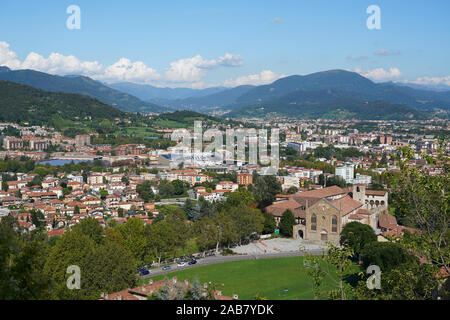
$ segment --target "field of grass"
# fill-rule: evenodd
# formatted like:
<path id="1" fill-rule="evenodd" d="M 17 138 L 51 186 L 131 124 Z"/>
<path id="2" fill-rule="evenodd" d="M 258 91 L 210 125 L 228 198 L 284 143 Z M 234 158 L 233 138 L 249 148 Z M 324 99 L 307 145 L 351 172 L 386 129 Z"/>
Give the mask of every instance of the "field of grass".
<path id="1" fill-rule="evenodd" d="M 303 262 L 303 257 L 289 257 L 283 258 L 236 261 L 199 267 L 174 272 L 152 278 L 155 281 L 161 280 L 166 277 L 171 278 L 176 276 L 179 281 L 189 280 L 191 282 L 197 277 L 201 284 L 211 281 L 217 284 L 217 290 L 221 290 L 224 295 L 230 296 L 233 294 L 238 294 L 240 300 L 253 300 L 258 293 L 261 297 L 273 300 L 305 300 L 314 299 L 312 288 L 312 279 L 306 272 Z"/>
<path id="2" fill-rule="evenodd" d="M 162 138 L 162 134 L 155 131 L 151 128 L 147 127 L 126 127 L 128 128 L 123 128 L 117 131 L 116 134 L 119 134 L 127 136 L 132 136 L 138 138 Z"/>

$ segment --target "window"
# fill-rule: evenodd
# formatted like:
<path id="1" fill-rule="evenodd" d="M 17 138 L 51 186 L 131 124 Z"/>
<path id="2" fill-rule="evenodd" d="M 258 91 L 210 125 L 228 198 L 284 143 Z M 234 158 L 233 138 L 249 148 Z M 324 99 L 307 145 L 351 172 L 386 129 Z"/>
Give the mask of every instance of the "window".
<path id="1" fill-rule="evenodd" d="M 315 214 L 313 212 L 311 219 L 311 230 L 314 230 L 315 231 L 317 227 L 317 218 Z"/>
<path id="2" fill-rule="evenodd" d="M 337 217 L 336 215 L 333 215 L 332 220 L 332 232 L 337 232 L 338 230 L 337 231 L 337 226 L 338 222 Z"/>

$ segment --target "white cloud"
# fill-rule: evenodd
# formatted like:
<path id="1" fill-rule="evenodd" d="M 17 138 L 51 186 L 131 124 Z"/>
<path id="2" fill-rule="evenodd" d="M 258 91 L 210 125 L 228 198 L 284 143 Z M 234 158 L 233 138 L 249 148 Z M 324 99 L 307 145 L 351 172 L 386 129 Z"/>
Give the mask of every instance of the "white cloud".
<path id="1" fill-rule="evenodd" d="M 233 87 L 243 85 L 260 85 L 269 84 L 285 76 L 286 75 L 279 75 L 269 70 L 264 70 L 257 74 L 239 77 L 235 79 L 229 79 L 224 81 L 221 85 L 228 87 Z"/>
<path id="2" fill-rule="evenodd" d="M 242 56 L 227 53 L 216 59 L 208 60 L 199 55 L 189 58 L 182 59 L 172 62 L 167 70 L 161 73 L 140 61 L 132 61 L 124 57 L 111 65 L 104 67 L 97 61 L 82 61 L 72 55 L 66 56 L 59 53 L 52 53 L 46 58 L 38 53 L 32 52 L 21 62 L 16 53 L 10 49 L 9 43 L 0 42 L 0 65 L 4 65 L 14 70 L 19 69 L 31 69 L 58 75 L 71 74 L 80 74 L 89 76 L 94 79 L 109 82 L 128 81 L 138 83 L 144 83 L 158 86 L 204 88 L 220 85 L 230 87 L 248 84 L 255 85 L 268 84 L 284 76 L 275 73 L 269 70 L 264 70 L 259 73 L 226 80 L 217 84 L 205 83 L 204 79 L 209 71 L 221 67 L 237 67 L 243 65 Z"/>
<path id="3" fill-rule="evenodd" d="M 16 69 L 20 68 L 21 62 L 17 57 L 16 53 L 10 50 L 10 45 L 6 42 L 0 42 L 0 66 L 6 66 L 12 69 Z"/>
<path id="4" fill-rule="evenodd" d="M 402 74 L 398 68 L 393 67 L 388 70 L 381 68 L 365 71 L 361 69 L 355 69 L 355 71 L 363 76 L 368 78 L 374 81 L 385 81 L 394 80 L 398 79 L 402 77 Z"/>
<path id="5" fill-rule="evenodd" d="M 31 52 L 26 58 L 23 62 L 20 67 L 22 69 L 31 69 L 35 70 L 49 73 L 54 74 L 68 74 L 79 73 L 87 75 L 97 73 L 102 71 L 102 65 L 96 61 L 91 62 L 87 61 L 81 61 L 73 55 L 67 56 L 57 53 L 51 53 L 47 59 L 37 53 Z"/>
<path id="6" fill-rule="evenodd" d="M 10 49 L 9 43 L 4 42 L 0 42 L 0 64 L 8 67 L 14 70 L 19 69 L 31 69 L 39 71 L 46 72 L 53 74 L 67 74 L 72 73 L 91 74 L 99 72 L 102 70 L 102 66 L 96 61 L 91 62 L 87 61 L 83 62 L 78 59 L 73 55 L 67 56 L 57 53 L 51 53 L 48 58 L 46 58 L 34 52 L 32 52 L 26 57 L 24 61 L 19 60 L 16 53 Z"/>
<path id="7" fill-rule="evenodd" d="M 224 56 L 220 57 L 219 58 L 217 64 L 219 66 L 234 67 L 241 66 L 243 65 L 242 58 L 240 55 L 233 55 L 229 53 L 226 53 Z"/>
<path id="8" fill-rule="evenodd" d="M 424 85 L 443 85 L 450 86 L 450 76 L 442 77 L 430 77 L 424 76 L 426 77 L 420 77 L 413 81 L 408 81 L 411 83 L 419 84 Z"/>
<path id="9" fill-rule="evenodd" d="M 109 82 L 126 81 L 151 84 L 156 85 L 155 81 L 164 82 L 168 85 L 177 86 L 181 83 L 191 87 L 206 87 L 209 85 L 202 81 L 209 70 L 221 67 L 237 67 L 243 64 L 241 56 L 227 53 L 216 59 L 208 60 L 199 55 L 189 58 L 181 59 L 171 63 L 169 68 L 163 74 L 139 61 L 133 62 L 126 58 L 122 58 L 113 64 L 104 68 L 101 64 L 96 61 L 81 61 L 73 55 L 65 56 L 59 53 L 51 53 L 47 59 L 38 53 L 32 52 L 22 62 L 18 57 L 16 53 L 10 49 L 10 45 L 6 42 L 0 42 L 0 64 L 8 67 L 14 70 L 21 69 L 31 69 L 48 73 L 61 75 L 68 74 L 79 74 L 86 75 L 98 80 Z"/>
<path id="10" fill-rule="evenodd" d="M 228 67 L 242 66 L 242 60 L 241 56 L 234 55 L 227 53 L 224 56 L 220 57 L 216 60 L 205 60 L 199 54 L 191 58 L 181 59 L 171 63 L 169 69 L 165 73 L 165 78 L 169 81 L 180 82 L 195 82 L 199 81 L 205 77 L 208 69 L 213 69 L 221 66 Z"/>
<path id="11" fill-rule="evenodd" d="M 126 58 L 121 58 L 117 62 L 106 68 L 102 74 L 94 76 L 95 79 L 109 81 L 125 81 L 147 83 L 151 81 L 160 79 L 161 76 L 155 69 L 148 67 L 141 61 L 133 62 Z"/>

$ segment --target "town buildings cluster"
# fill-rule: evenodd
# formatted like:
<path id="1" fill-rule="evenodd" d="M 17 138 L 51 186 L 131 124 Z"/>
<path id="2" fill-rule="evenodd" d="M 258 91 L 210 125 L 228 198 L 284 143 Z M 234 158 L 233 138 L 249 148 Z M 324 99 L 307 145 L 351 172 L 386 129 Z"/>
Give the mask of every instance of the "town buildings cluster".
<path id="1" fill-rule="evenodd" d="M 252 184 L 253 174 L 261 172 L 262 166 L 239 161 L 230 162 L 214 160 L 201 154 L 187 162 L 172 146 L 165 150 L 149 148 L 142 144 L 111 145 L 93 144 L 94 135 L 79 135 L 69 138 L 50 128 L 36 126 L 26 127 L 11 123 L 1 123 L 0 131 L 12 128 L 16 136 L 3 135 L 3 149 L 0 153 L 0 158 L 17 159 L 25 157 L 36 161 L 61 162 L 101 160 L 105 165 L 103 172 L 60 172 L 42 177 L 40 185 L 32 185 L 37 173 L 2 172 L 2 178 L 9 177 L 2 183 L 4 187 L 0 195 L 2 214 L 15 214 L 22 225 L 29 229 L 35 228 L 29 212 L 38 211 L 43 214 L 45 229 L 51 234 L 57 234 L 87 217 L 95 217 L 103 226 L 109 218 L 123 224 L 128 217 L 137 217 L 149 224 L 158 213 L 157 204 L 181 203 L 187 198 L 198 200 L 202 197 L 211 202 L 227 199 L 227 193 Z M 269 209 L 278 220 L 286 209 L 290 209 L 299 223 L 293 236 L 314 240 L 336 240 L 344 224 L 353 221 L 359 221 L 371 225 L 378 234 L 393 230 L 386 227 L 382 216 L 388 214 L 388 191 L 370 190 L 372 175 L 356 173 L 357 168 L 376 174 L 399 170 L 392 155 L 399 154 L 398 147 L 410 146 L 414 153 L 413 165 L 422 165 L 429 174 L 440 174 L 439 170 L 428 164 L 422 157 L 422 153 L 432 156 L 436 154 L 440 142 L 432 135 L 408 132 L 417 127 L 429 130 L 449 130 L 448 123 L 444 121 L 440 123 L 391 121 L 387 123 L 382 121 L 369 122 L 320 120 L 302 121 L 280 118 L 275 120 L 245 119 L 249 123 L 264 127 L 272 126 L 275 122 L 284 138 L 281 143 L 282 148 L 291 147 L 299 156 L 313 154 L 316 148 L 330 146 L 341 149 L 356 148 L 362 155 L 340 159 L 333 156 L 317 159 L 322 163 L 333 166 L 335 173 L 326 172 L 322 169 L 283 164 L 279 169 L 285 173 L 276 175 L 284 193 Z M 159 182 L 164 181 L 171 182 L 179 180 L 190 186 L 188 192 L 177 199 L 160 199 L 148 203 L 139 197 L 137 186 L 147 181 L 151 182 L 151 193 L 159 195 Z M 204 186 L 213 181 L 212 173 L 226 174 L 236 173 L 236 181 L 216 181 L 214 188 Z M 326 187 L 326 180 L 334 176 L 340 176 L 350 187 Z M 295 190 L 294 194 L 287 195 L 288 190 Z"/>

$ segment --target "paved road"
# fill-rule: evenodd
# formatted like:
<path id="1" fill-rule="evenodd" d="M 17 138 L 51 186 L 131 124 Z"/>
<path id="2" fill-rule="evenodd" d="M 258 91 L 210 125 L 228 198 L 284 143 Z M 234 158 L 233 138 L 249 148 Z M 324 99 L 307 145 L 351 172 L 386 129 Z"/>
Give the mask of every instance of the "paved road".
<path id="1" fill-rule="evenodd" d="M 186 200 L 188 197 L 184 198 L 178 198 L 166 199 L 162 199 L 161 201 L 156 203 L 157 205 L 174 204 L 184 204 Z"/>
<path id="2" fill-rule="evenodd" d="M 193 265 L 188 265 L 184 267 L 178 267 L 176 263 L 170 264 L 171 268 L 170 270 L 163 271 L 161 267 L 154 269 L 150 269 L 150 274 L 142 277 L 144 279 L 160 275 L 182 270 L 203 266 L 241 260 L 251 260 L 273 258 L 278 258 L 298 256 L 303 256 L 306 254 L 316 255 L 320 255 L 324 252 L 321 250 L 310 250 L 306 252 L 308 253 L 297 251 L 287 252 L 273 253 L 269 254 L 249 255 L 239 255 L 221 256 L 223 255 L 210 256 L 197 260 L 197 264 Z"/>

